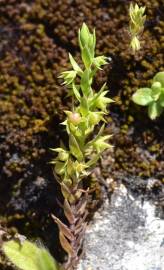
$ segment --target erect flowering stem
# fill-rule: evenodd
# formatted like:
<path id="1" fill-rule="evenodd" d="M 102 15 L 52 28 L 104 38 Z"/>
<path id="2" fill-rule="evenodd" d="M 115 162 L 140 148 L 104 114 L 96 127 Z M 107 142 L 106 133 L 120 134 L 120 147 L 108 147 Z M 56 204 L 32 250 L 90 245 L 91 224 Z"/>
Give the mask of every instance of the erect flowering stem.
<path id="1" fill-rule="evenodd" d="M 94 30 L 92 34 L 84 23 L 82 27 L 79 31 L 79 43 L 81 51 L 81 56 L 83 63 L 83 69 L 80 67 L 71 54 L 68 55 L 72 66 L 72 70 L 63 72 L 60 77 L 64 79 L 64 84 L 68 87 L 70 94 L 73 98 L 72 111 L 65 111 L 67 118 L 61 125 L 65 125 L 69 140 L 69 146 L 67 150 L 65 147 L 60 147 L 52 150 L 58 153 L 57 157 L 52 161 L 57 181 L 61 184 L 61 189 L 64 199 L 64 213 L 68 221 L 68 225 L 62 223 L 57 217 L 53 216 L 54 221 L 58 224 L 60 241 L 63 248 L 68 254 L 68 260 L 65 265 L 65 269 L 71 270 L 75 269 L 81 253 L 84 233 L 85 233 L 87 212 L 86 208 L 88 196 L 87 192 L 83 192 L 83 179 L 87 177 L 105 149 L 106 149 L 112 146 L 106 142 L 111 136 L 111 135 L 104 136 L 103 133 L 105 125 L 105 121 L 104 117 L 107 113 L 107 105 L 114 101 L 107 97 L 106 83 L 105 83 L 97 93 L 92 87 L 93 79 L 98 69 L 101 69 L 101 66 L 107 64 L 107 58 L 104 56 L 95 57 L 96 36 Z M 94 136 L 94 129 L 98 124 L 100 127 L 98 134 Z"/>

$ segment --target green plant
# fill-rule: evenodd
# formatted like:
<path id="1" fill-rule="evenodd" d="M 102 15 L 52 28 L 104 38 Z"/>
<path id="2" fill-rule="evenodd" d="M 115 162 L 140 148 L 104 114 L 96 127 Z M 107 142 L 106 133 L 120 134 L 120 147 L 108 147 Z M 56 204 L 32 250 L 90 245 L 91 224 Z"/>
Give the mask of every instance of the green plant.
<path id="1" fill-rule="evenodd" d="M 13 264 L 17 267 L 22 270 L 60 270 L 59 266 L 47 250 L 43 247 L 39 247 L 31 242 L 26 240 L 22 243 L 20 243 L 14 239 L 3 244 L 3 250 L 6 255 Z"/>
<path id="2" fill-rule="evenodd" d="M 84 23 L 79 31 L 79 35 L 78 35 L 81 52 L 81 56 L 83 64 L 83 69 L 81 68 L 70 53 L 69 56 L 70 62 L 72 66 L 72 70 L 63 72 L 60 77 L 60 78 L 64 79 L 64 84 L 69 88 L 69 93 L 72 97 L 72 106 L 71 111 L 65 111 L 66 116 L 66 120 L 62 123 L 66 128 L 69 140 L 68 147 L 63 146 L 51 150 L 57 152 L 57 157 L 50 163 L 54 164 L 56 177 L 61 186 L 61 190 L 64 198 L 64 212 L 68 221 L 68 225 L 64 224 L 56 217 L 52 215 L 54 221 L 58 224 L 60 241 L 63 248 L 68 254 L 68 260 L 65 265 L 65 269 L 75 269 L 77 263 L 79 259 L 80 251 L 82 247 L 83 237 L 85 231 L 87 211 L 86 209 L 88 194 L 89 190 L 84 190 L 82 180 L 87 177 L 105 149 L 106 149 L 112 146 L 106 142 L 112 135 L 103 135 L 105 124 L 100 124 L 105 121 L 104 117 L 107 113 L 107 105 L 114 101 L 106 96 L 109 90 L 106 90 L 106 85 L 105 83 L 97 93 L 94 89 L 92 85 L 95 74 L 103 65 L 107 64 L 107 58 L 104 56 L 95 56 L 96 37 L 95 30 L 91 34 L 86 24 Z M 99 126 L 99 131 L 96 135 L 94 131 L 96 126 Z"/>
<path id="3" fill-rule="evenodd" d="M 144 28 L 144 24 L 146 19 L 146 15 L 144 15 L 145 11 L 145 7 L 139 7 L 136 3 L 134 6 L 132 2 L 129 9 L 130 23 L 129 28 L 131 36 L 131 41 L 130 46 L 134 52 L 139 50 L 141 46 L 140 43 L 139 36 L 143 30 Z"/>
<path id="4" fill-rule="evenodd" d="M 148 106 L 148 114 L 149 116 L 152 120 L 159 116 L 163 112 L 164 106 L 164 70 L 163 72 L 159 72 L 154 76 L 151 88 L 141 88 L 136 91 L 137 92 L 133 94 L 132 99 L 136 104 L 143 106 Z"/>

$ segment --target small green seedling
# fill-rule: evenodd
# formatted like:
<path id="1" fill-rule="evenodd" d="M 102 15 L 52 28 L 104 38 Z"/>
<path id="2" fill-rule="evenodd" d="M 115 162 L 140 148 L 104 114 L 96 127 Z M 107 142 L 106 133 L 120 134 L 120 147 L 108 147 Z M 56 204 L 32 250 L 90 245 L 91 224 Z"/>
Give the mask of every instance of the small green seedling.
<path id="1" fill-rule="evenodd" d="M 156 117 L 160 116 L 164 109 L 164 71 L 160 72 L 159 72 L 154 76 L 151 88 L 141 88 L 136 91 L 137 92 L 133 94 L 132 99 L 136 104 L 143 106 L 148 106 L 148 114 L 149 116 L 153 121 Z"/>
<path id="2" fill-rule="evenodd" d="M 132 48 L 133 52 L 140 50 L 141 44 L 140 46 L 140 41 L 139 37 L 142 32 L 144 28 L 144 24 L 146 19 L 146 15 L 144 15 L 145 11 L 145 7 L 139 7 L 136 3 L 134 6 L 132 2 L 129 9 L 130 23 L 129 28 L 131 36 L 131 40 L 130 47 Z"/>
<path id="3" fill-rule="evenodd" d="M 47 250 L 43 247 L 39 247 L 31 242 L 26 240 L 22 243 L 17 242 L 19 241 L 12 240 L 3 244 L 3 250 L 5 254 L 8 258 L 18 269 L 23 270 L 58 270 L 60 269 L 58 265 L 54 259 Z"/>

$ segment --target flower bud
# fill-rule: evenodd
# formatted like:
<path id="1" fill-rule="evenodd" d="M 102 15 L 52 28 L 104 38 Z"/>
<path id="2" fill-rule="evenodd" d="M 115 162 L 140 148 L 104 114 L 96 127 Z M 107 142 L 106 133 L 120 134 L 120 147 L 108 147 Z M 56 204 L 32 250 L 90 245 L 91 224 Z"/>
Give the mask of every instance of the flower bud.
<path id="1" fill-rule="evenodd" d="M 79 113 L 73 112 L 75 113 L 72 113 L 68 116 L 69 122 L 75 125 L 78 125 L 81 121 L 81 117 Z"/>

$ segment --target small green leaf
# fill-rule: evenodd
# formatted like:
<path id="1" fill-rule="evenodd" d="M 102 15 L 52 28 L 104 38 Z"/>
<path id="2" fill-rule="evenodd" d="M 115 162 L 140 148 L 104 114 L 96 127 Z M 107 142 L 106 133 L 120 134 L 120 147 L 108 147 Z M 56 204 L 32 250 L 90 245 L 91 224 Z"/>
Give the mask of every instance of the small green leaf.
<path id="1" fill-rule="evenodd" d="M 67 161 L 69 157 L 69 153 L 66 151 L 64 150 L 59 153 L 57 158 L 61 161 L 65 162 L 66 161 Z"/>
<path id="2" fill-rule="evenodd" d="M 160 96 L 159 98 L 159 102 L 162 108 L 163 106 L 164 108 L 164 88 L 163 91 Z"/>
<path id="3" fill-rule="evenodd" d="M 89 68 L 91 66 L 92 62 L 93 59 L 91 54 L 88 48 L 85 46 L 82 51 L 82 59 L 84 64 L 86 68 Z"/>
<path id="4" fill-rule="evenodd" d="M 153 101 L 153 99 L 151 95 L 152 94 L 152 90 L 149 88 L 142 88 L 138 89 L 133 95 L 132 98 L 133 102 L 134 102 L 139 105 L 145 106 L 149 104 Z"/>
<path id="5" fill-rule="evenodd" d="M 148 113 L 149 117 L 153 120 L 158 117 L 159 117 L 163 110 L 163 109 L 160 104 L 159 102 L 153 102 L 149 104 L 148 109 Z"/>
<path id="6" fill-rule="evenodd" d="M 89 112 L 88 118 L 89 120 L 89 124 L 95 126 L 93 125 L 97 125 L 100 121 L 101 120 L 103 120 L 103 117 L 102 117 L 104 113 L 102 112 Z"/>
<path id="7" fill-rule="evenodd" d="M 96 138 L 94 138 L 86 144 L 85 149 L 86 152 L 87 148 L 89 148 L 92 144 L 93 146 L 94 141 L 95 142 L 100 138 L 104 131 L 105 125 L 106 124 L 103 124 L 100 129 L 98 133 L 95 137 Z"/>
<path id="8" fill-rule="evenodd" d="M 156 82 L 160 82 L 162 87 L 164 87 L 164 71 L 160 71 L 162 72 L 159 72 L 154 76 L 153 81 Z"/>
<path id="9" fill-rule="evenodd" d="M 96 164 L 100 157 L 100 154 L 96 154 L 92 157 L 91 158 L 86 164 L 89 168 L 92 166 Z"/>
<path id="10" fill-rule="evenodd" d="M 78 143 L 75 137 L 71 134 L 70 133 L 69 140 L 69 147 L 72 155 L 76 157 L 78 161 L 82 161 L 83 159 L 83 155 L 81 151 Z"/>
<path id="11" fill-rule="evenodd" d="M 88 105 L 87 99 L 85 96 L 81 98 L 80 109 L 80 113 L 83 114 L 81 115 L 85 117 L 88 113 L 89 110 Z"/>
<path id="12" fill-rule="evenodd" d="M 161 83 L 157 81 L 156 81 L 152 84 L 151 89 L 161 89 L 162 87 Z"/>
<path id="13" fill-rule="evenodd" d="M 99 108 L 100 109 L 104 112 L 106 112 L 106 108 L 109 103 L 113 103 L 115 101 L 111 99 L 104 96 L 109 92 L 107 91 L 103 91 L 105 92 L 102 92 L 100 96 L 99 96 L 95 102 L 95 107 Z"/>
<path id="14" fill-rule="evenodd" d="M 90 33 L 89 29 L 85 23 L 84 22 L 80 31 L 79 29 L 79 43 L 82 53 L 82 58 L 84 63 L 86 67 L 89 67 L 94 57 L 96 41 L 95 29 L 93 32 L 93 33 L 94 34 Z"/>
<path id="15" fill-rule="evenodd" d="M 3 247 L 4 252 L 11 262 L 21 269 L 24 270 L 30 270 L 28 269 L 34 270 L 38 270 L 37 264 L 37 260 L 38 248 L 34 245 L 31 243 L 27 241 L 24 241 L 23 245 L 22 245 L 15 241 L 9 241 L 4 244 Z"/>
<path id="16" fill-rule="evenodd" d="M 105 150 L 106 149 L 111 147 L 112 146 L 104 141 L 108 140 L 111 136 L 112 135 L 107 135 L 105 136 L 100 136 L 93 144 L 93 146 L 96 150 L 98 154 L 99 154 Z"/>
<path id="17" fill-rule="evenodd" d="M 53 258 L 48 251 L 44 248 L 39 248 L 38 259 L 38 264 L 37 262 L 38 268 L 38 270 L 59 270 L 59 268 Z"/>
<path id="18" fill-rule="evenodd" d="M 102 69 L 100 67 L 103 65 L 107 64 L 107 63 L 106 59 L 107 61 L 107 57 L 103 56 L 97 56 L 99 57 L 95 57 L 93 61 L 94 65 L 99 69 Z"/>
<path id="19" fill-rule="evenodd" d="M 83 72 L 82 70 L 74 59 L 72 55 L 69 53 L 69 58 L 72 66 L 74 70 L 80 74 L 84 73 Z"/>
<path id="20" fill-rule="evenodd" d="M 152 85 L 151 90 L 152 88 L 152 98 L 156 101 L 157 101 L 161 93 L 161 83 L 157 82 L 154 82 Z"/>
<path id="21" fill-rule="evenodd" d="M 95 49 L 94 44 L 94 38 L 93 33 L 92 35 L 91 33 L 89 38 L 87 47 L 88 47 L 90 54 L 93 60 L 94 56 Z"/>
<path id="22" fill-rule="evenodd" d="M 83 48 L 87 43 L 88 45 L 88 41 L 91 34 L 90 34 L 88 26 L 87 26 L 84 22 L 80 31 L 80 43 L 82 46 Z"/>
<path id="23" fill-rule="evenodd" d="M 92 78 L 90 78 L 90 70 L 88 69 L 86 69 L 83 74 L 81 78 L 81 85 L 80 83 L 82 91 L 85 96 L 88 96 L 90 93 L 90 89 L 92 81 Z"/>
<path id="24" fill-rule="evenodd" d="M 94 28 L 93 33 L 93 48 L 95 51 L 96 43 L 96 32 Z M 94 55 L 93 56 L 94 58 Z"/>
<path id="25" fill-rule="evenodd" d="M 75 161 L 74 166 L 75 172 L 78 179 L 81 173 L 82 176 L 82 174 L 85 175 L 87 174 L 86 170 L 85 170 L 88 166 L 85 164 Z"/>
<path id="26" fill-rule="evenodd" d="M 76 71 L 72 70 L 70 71 L 66 71 L 62 72 L 60 76 L 59 77 L 59 78 L 63 78 L 64 79 L 64 83 L 62 84 L 68 85 L 72 83 L 76 77 L 77 73 Z"/>
<path id="27" fill-rule="evenodd" d="M 96 92 L 90 100 L 89 99 L 89 104 L 90 108 L 93 108 L 91 109 L 95 108 L 95 102 L 105 89 L 106 88 L 106 84 L 105 82 L 101 88 L 97 94 Z"/>
<path id="28" fill-rule="evenodd" d="M 47 250 L 43 247 L 39 248 L 34 244 L 29 241 L 25 241 L 21 244 L 16 241 L 11 240 L 3 244 L 3 250 L 6 255 L 15 266 L 22 270 L 59 270 L 59 267 L 53 258 Z"/>
<path id="29" fill-rule="evenodd" d="M 64 174 L 66 165 L 65 162 L 57 161 L 56 160 L 55 170 L 58 175 L 60 175 Z"/>
<path id="30" fill-rule="evenodd" d="M 58 152 L 63 151 L 63 149 L 61 148 L 50 148 L 51 151 Z"/>
<path id="31" fill-rule="evenodd" d="M 80 101 L 80 99 L 81 97 L 79 92 L 78 89 L 74 83 L 72 85 L 73 92 L 78 101 Z"/>

